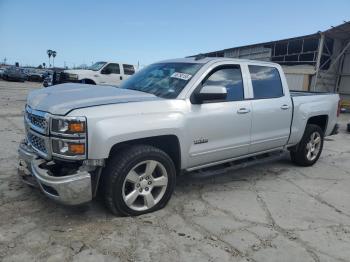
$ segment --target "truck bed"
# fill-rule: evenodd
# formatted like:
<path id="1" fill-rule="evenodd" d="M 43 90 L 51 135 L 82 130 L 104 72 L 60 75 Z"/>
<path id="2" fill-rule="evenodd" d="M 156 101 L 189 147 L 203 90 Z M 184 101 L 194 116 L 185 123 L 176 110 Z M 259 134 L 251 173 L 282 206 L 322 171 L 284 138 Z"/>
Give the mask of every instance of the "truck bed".
<path id="1" fill-rule="evenodd" d="M 329 135 L 332 131 L 336 123 L 337 119 L 337 113 L 338 107 L 339 95 L 334 93 L 320 92 L 290 91 L 290 95 L 293 103 L 293 116 L 291 129 L 291 133 L 289 143 L 294 144 L 299 142 L 304 132 L 307 120 L 313 116 L 327 116 L 327 125 L 325 130 L 325 136 Z"/>
<path id="2" fill-rule="evenodd" d="M 324 95 L 331 95 L 335 93 L 325 92 L 319 92 L 303 91 L 290 91 L 290 93 L 291 97 L 306 96 Z"/>

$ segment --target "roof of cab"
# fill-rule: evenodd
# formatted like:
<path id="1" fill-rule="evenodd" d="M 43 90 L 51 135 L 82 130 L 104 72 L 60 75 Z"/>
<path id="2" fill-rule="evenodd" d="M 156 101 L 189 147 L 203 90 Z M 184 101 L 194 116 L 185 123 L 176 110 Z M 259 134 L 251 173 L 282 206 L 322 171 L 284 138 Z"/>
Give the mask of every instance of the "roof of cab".
<path id="1" fill-rule="evenodd" d="M 211 62 L 223 62 L 223 61 L 240 63 L 243 62 L 251 63 L 255 63 L 278 66 L 278 64 L 268 61 L 253 60 L 243 59 L 230 58 L 218 57 L 205 57 L 201 58 L 191 57 L 187 57 L 189 58 L 184 58 L 172 59 L 160 61 L 157 63 L 198 63 L 205 64 Z"/>

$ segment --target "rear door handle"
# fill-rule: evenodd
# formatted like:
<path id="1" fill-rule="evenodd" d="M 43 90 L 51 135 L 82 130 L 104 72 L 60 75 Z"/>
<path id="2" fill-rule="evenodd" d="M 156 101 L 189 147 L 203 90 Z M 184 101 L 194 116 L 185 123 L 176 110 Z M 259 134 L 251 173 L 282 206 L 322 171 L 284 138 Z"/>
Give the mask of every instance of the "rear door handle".
<path id="1" fill-rule="evenodd" d="M 246 108 L 242 108 L 238 109 L 237 113 L 240 114 L 245 114 L 250 112 L 250 109 Z"/>
<path id="2" fill-rule="evenodd" d="M 283 110 L 285 110 L 289 109 L 289 105 L 285 104 L 281 106 L 282 111 Z"/>

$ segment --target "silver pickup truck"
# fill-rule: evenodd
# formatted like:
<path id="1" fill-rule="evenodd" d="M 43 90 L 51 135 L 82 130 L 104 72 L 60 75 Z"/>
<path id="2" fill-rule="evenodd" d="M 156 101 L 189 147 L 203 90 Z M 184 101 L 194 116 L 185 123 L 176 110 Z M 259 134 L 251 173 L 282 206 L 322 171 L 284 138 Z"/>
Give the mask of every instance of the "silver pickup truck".
<path id="1" fill-rule="evenodd" d="M 19 147 L 19 173 L 26 183 L 38 186 L 50 198 L 67 205 L 75 205 L 89 202 L 98 192 L 103 194 L 107 205 L 112 212 L 124 215 L 137 215 L 157 210 L 165 206 L 173 192 L 178 174 L 278 151 L 289 150 L 293 163 L 304 166 L 312 166 L 318 159 L 322 150 L 324 137 L 337 133 L 337 117 L 339 113 L 339 96 L 335 94 L 298 92 L 289 92 L 283 70 L 277 63 L 219 58 L 186 58 L 159 62 L 146 67 L 124 82 L 120 87 L 76 84 L 63 84 L 33 91 L 28 95 L 24 118 L 26 137 Z"/>

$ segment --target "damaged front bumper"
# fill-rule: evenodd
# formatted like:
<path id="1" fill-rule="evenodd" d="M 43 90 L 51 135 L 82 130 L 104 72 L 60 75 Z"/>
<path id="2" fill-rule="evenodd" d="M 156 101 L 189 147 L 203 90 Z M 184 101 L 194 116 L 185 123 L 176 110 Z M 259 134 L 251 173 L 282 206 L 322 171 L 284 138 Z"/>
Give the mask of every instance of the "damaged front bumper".
<path id="1" fill-rule="evenodd" d="M 24 182 L 33 186 L 39 186 L 40 188 L 46 196 L 60 203 L 67 205 L 79 205 L 91 201 L 93 196 L 92 183 L 92 172 L 80 167 L 74 171 L 69 173 L 69 175 L 59 176 L 55 175 L 50 169 L 50 165 L 56 165 L 52 161 L 50 162 L 41 158 L 23 141 L 20 145 L 18 150 L 19 154 L 19 163 L 18 174 L 22 177 Z"/>

